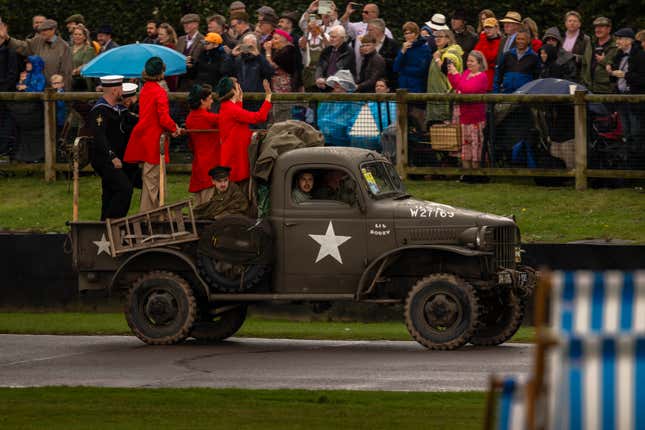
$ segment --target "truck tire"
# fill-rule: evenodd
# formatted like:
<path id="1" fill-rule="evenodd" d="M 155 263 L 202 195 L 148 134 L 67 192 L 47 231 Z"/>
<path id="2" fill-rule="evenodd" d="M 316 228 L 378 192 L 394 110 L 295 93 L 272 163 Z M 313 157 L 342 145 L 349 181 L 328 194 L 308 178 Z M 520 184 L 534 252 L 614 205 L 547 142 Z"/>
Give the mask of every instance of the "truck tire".
<path id="1" fill-rule="evenodd" d="M 241 327 L 246 319 L 247 311 L 247 305 L 240 305 L 212 318 L 211 315 L 205 316 L 195 323 L 189 336 L 201 341 L 221 341 L 235 334 Z"/>
<path id="2" fill-rule="evenodd" d="M 133 333 L 145 343 L 153 345 L 175 344 L 185 340 L 192 328 L 197 312 L 196 301 L 190 286 L 184 279 L 175 273 L 164 271 L 152 271 L 140 277 L 129 291 L 125 312 L 127 322 Z"/>
<path id="3" fill-rule="evenodd" d="M 502 294 L 488 295 L 480 299 L 481 307 L 480 324 L 470 341 L 472 344 L 482 346 L 490 346 L 499 345 L 511 339 L 523 322 L 525 312 L 526 300 L 508 291 Z"/>
<path id="4" fill-rule="evenodd" d="M 427 348 L 434 350 L 451 350 L 461 347 L 469 341 L 477 327 L 479 316 L 479 305 L 477 296 L 472 286 L 457 276 L 443 273 L 430 275 L 419 280 L 409 292 L 405 305 L 405 319 L 407 328 L 412 337 Z"/>
<path id="5" fill-rule="evenodd" d="M 271 266 L 262 264 L 250 265 L 238 265 L 219 261 L 203 254 L 199 254 L 197 260 L 197 266 L 200 274 L 210 287 L 221 292 L 238 292 L 247 291 L 260 284 L 266 274 L 269 270 Z"/>

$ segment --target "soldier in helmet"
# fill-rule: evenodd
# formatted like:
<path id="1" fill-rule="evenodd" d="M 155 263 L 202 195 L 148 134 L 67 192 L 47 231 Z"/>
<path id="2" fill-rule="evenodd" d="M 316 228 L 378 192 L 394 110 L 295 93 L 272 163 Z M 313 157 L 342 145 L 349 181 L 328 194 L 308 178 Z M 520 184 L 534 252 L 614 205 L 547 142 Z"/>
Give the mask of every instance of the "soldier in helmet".
<path id="1" fill-rule="evenodd" d="M 209 175 L 211 176 L 215 190 L 213 196 L 209 201 L 198 206 L 194 210 L 194 214 L 197 218 L 208 219 L 213 219 L 223 215 L 236 214 L 247 215 L 249 204 L 248 200 L 237 184 L 229 180 L 230 168 L 225 166 L 217 166 L 209 171 Z"/>
<path id="2" fill-rule="evenodd" d="M 123 76 L 117 75 L 101 77 L 101 86 L 104 94 L 93 106 L 88 117 L 88 124 L 92 129 L 94 138 L 90 150 L 90 160 L 95 172 L 102 178 L 102 197 L 101 220 L 108 218 L 118 218 L 126 216 L 129 209 L 132 195 L 132 184 L 124 165 L 123 158 L 127 142 L 127 135 L 123 126 L 123 116 L 127 110 L 122 104 L 122 88 Z"/>

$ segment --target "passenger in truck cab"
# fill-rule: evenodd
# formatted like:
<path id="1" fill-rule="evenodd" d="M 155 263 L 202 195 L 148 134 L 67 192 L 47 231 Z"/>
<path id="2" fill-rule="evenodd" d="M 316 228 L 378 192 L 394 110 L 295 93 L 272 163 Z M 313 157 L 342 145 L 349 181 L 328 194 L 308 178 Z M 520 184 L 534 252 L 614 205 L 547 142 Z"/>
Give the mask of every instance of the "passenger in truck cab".
<path id="1" fill-rule="evenodd" d="M 296 203 L 301 203 L 312 199 L 312 195 L 311 193 L 314 186 L 314 176 L 312 172 L 307 171 L 303 171 L 298 174 L 292 192 L 292 200 Z"/>

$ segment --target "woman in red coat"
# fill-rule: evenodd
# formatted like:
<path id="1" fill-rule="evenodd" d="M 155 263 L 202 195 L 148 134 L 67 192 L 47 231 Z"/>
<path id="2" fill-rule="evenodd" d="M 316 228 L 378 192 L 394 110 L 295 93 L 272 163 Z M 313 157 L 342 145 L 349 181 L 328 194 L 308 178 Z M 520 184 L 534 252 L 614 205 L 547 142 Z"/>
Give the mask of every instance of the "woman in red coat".
<path id="1" fill-rule="evenodd" d="M 148 211 L 159 207 L 160 150 L 160 138 L 163 132 L 171 133 L 175 137 L 181 134 L 181 130 L 169 115 L 168 93 L 158 84 L 164 77 L 165 66 L 160 57 L 152 57 L 146 62 L 142 77 L 145 82 L 139 96 L 139 120 L 132 132 L 124 156 L 124 161 L 131 163 L 143 163 L 141 204 L 140 211 Z M 168 140 L 165 142 L 165 162 L 169 163 L 168 148 Z"/>
<path id="2" fill-rule="evenodd" d="M 256 124 L 266 121 L 271 108 L 271 91 L 269 82 L 264 79 L 263 84 L 265 92 L 265 99 L 258 112 L 248 111 L 242 108 L 243 91 L 235 78 L 224 77 L 219 82 L 217 88 L 221 104 L 219 111 L 219 117 L 221 144 L 220 164 L 231 168 L 230 180 L 238 183 L 248 180 L 250 175 L 249 168 L 248 147 L 251 141 L 252 133 L 248 124 Z"/>
<path id="3" fill-rule="evenodd" d="M 197 206 L 210 200 L 214 193 L 213 182 L 209 170 L 220 165 L 220 139 L 218 131 L 204 133 L 190 133 L 189 145 L 193 153 L 192 172 L 189 187 L 189 192 L 194 193 L 194 205 Z M 186 129 L 215 129 L 219 126 L 218 114 L 209 112 L 213 102 L 212 87 L 207 84 L 202 85 L 194 85 L 189 93 L 188 102 L 191 110 L 186 120 Z"/>
<path id="4" fill-rule="evenodd" d="M 484 31 L 480 34 L 478 43 L 475 45 L 474 49 L 483 53 L 488 65 L 486 72 L 488 80 L 488 92 L 491 92 L 493 88 L 495 69 L 501 39 L 498 22 L 495 18 L 486 18 L 483 24 Z"/>

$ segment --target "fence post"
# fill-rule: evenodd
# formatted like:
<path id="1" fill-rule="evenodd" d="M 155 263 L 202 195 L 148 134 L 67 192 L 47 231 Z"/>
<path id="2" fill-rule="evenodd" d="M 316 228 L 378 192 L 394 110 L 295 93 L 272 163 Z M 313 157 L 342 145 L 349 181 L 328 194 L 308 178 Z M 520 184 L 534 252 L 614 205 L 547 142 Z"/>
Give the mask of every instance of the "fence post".
<path id="1" fill-rule="evenodd" d="M 575 186 L 576 190 L 587 190 L 587 106 L 585 100 L 585 91 L 577 90 L 574 94 L 575 150 Z"/>
<path id="2" fill-rule="evenodd" d="M 55 162 L 56 152 L 56 119 L 55 102 L 52 98 L 52 95 L 55 94 L 56 90 L 52 88 L 46 88 L 43 94 L 44 112 L 44 152 L 45 156 L 44 169 L 44 178 L 48 183 L 56 180 Z"/>
<path id="3" fill-rule="evenodd" d="M 396 93 L 397 119 L 396 138 L 396 166 L 397 172 L 402 179 L 407 179 L 408 154 L 408 114 L 407 97 L 408 91 L 403 89 L 398 89 Z"/>

